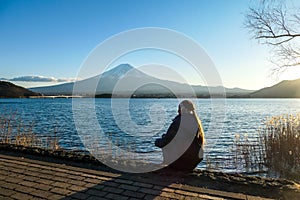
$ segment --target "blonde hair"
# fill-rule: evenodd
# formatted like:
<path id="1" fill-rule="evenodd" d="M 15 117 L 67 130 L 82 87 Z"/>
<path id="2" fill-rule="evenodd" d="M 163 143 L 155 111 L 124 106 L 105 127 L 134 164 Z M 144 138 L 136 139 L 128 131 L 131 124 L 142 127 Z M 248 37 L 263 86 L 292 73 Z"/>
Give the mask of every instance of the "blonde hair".
<path id="1" fill-rule="evenodd" d="M 202 144 L 200 145 L 203 145 L 205 141 L 204 133 L 201 121 L 197 115 L 195 111 L 195 106 L 193 102 L 189 100 L 183 100 L 179 105 L 181 113 L 192 114 L 195 118 L 198 124 L 198 130 L 197 137 L 202 140 Z"/>

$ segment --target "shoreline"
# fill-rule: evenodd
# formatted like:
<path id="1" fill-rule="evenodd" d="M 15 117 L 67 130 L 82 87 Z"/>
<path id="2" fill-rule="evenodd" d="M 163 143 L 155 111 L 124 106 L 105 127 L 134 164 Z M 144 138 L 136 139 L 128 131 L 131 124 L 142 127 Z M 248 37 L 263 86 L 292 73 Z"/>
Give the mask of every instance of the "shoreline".
<path id="1" fill-rule="evenodd" d="M 227 173 L 197 169 L 190 173 L 177 172 L 168 170 L 159 170 L 154 172 L 135 174 L 140 177 L 158 176 L 173 177 L 180 177 L 189 183 L 191 183 L 195 186 L 227 191 L 228 192 L 235 192 L 277 199 L 278 195 L 286 198 L 288 196 L 289 199 L 300 199 L 300 185 L 294 181 L 277 178 L 269 178 L 233 173 Z M 74 166 L 114 173 L 126 174 L 131 177 L 131 173 L 125 173 L 110 168 L 106 166 L 87 153 L 75 151 L 66 151 L 62 149 L 56 150 L 52 150 L 34 147 L 27 147 L 8 144 L 0 144 L 0 153 L 3 154 L 45 161 L 51 163 L 61 163 L 59 164 Z"/>
<path id="2" fill-rule="evenodd" d="M 75 95 L 77 96 L 69 95 L 46 95 L 44 96 L 28 96 L 10 97 L 0 96 L 0 99 L 74 99 L 83 99 L 87 98 L 102 99 L 179 99 L 177 98 L 184 99 L 300 99 L 300 97 L 259 97 L 239 96 L 199 96 L 195 97 L 183 96 L 155 96 L 157 95 L 151 96 L 119 96 L 103 95 L 104 96 L 100 95 L 100 96 L 96 95 L 96 97 L 92 96 L 85 96 Z"/>

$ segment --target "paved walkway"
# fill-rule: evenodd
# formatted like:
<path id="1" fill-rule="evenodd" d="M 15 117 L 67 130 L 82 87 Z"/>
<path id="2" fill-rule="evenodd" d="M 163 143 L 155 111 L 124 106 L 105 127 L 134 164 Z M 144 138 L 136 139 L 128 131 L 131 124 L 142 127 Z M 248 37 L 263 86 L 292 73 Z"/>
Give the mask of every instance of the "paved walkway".
<path id="1" fill-rule="evenodd" d="M 31 199 L 99 199 L 181 199 L 264 199 L 259 197 L 211 189 L 203 187 L 196 187 L 191 184 L 182 184 L 180 179 L 168 179 L 162 178 L 154 173 L 143 176 L 136 174 L 123 174 L 71 166 L 64 164 L 49 162 L 9 155 L 0 154 L 0 199 L 18 199 L 22 200 Z"/>

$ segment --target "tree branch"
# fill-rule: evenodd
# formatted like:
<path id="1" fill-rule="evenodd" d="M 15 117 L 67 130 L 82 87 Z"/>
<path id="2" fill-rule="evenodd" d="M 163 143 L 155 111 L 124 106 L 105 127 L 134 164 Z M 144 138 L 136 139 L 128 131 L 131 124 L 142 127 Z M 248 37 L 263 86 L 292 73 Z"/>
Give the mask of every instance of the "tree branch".
<path id="1" fill-rule="evenodd" d="M 300 30 L 297 28 L 300 27 L 300 13 L 291 13 L 291 11 L 287 12 L 286 5 L 285 7 L 284 1 L 262 0 L 258 7 L 250 7 L 248 11 L 244 25 L 251 32 L 252 38 L 256 39 L 264 44 L 271 45 L 273 46 L 273 50 L 272 62 L 277 65 L 277 69 L 273 71 L 282 72 L 289 67 L 300 66 L 300 50 L 298 40 L 294 38 L 300 38 Z"/>
<path id="2" fill-rule="evenodd" d="M 254 39 L 274 39 L 283 38 L 287 38 L 287 39 L 282 40 L 278 42 L 266 42 L 267 44 L 276 45 L 280 45 L 280 44 L 288 42 L 296 37 L 300 37 L 300 34 L 284 34 L 282 35 L 273 35 L 275 36 L 265 35 L 258 36 Z"/>

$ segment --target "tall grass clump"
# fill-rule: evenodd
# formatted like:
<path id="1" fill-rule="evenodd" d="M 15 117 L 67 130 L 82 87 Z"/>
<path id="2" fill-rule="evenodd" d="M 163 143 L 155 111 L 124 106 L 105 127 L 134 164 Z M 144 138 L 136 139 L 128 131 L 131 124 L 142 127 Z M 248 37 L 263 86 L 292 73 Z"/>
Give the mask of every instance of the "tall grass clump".
<path id="1" fill-rule="evenodd" d="M 56 136 L 56 132 L 54 129 L 54 136 L 49 135 L 47 136 L 39 134 L 34 133 L 34 124 L 33 122 L 25 124 L 22 121 L 16 114 L 10 113 L 12 114 L 2 114 L 0 117 L 0 144 L 10 144 L 27 147 L 36 147 L 45 148 L 49 149 L 56 150 L 60 149 L 58 141 L 58 137 Z"/>
<path id="2" fill-rule="evenodd" d="M 4 114 L 0 116 L 0 143 L 5 144 L 11 143 L 12 141 L 14 125 L 16 120 L 16 116 L 13 112 L 11 115 L 6 115 Z"/>
<path id="3" fill-rule="evenodd" d="M 260 137 L 252 138 L 250 139 L 247 133 L 243 134 L 236 134 L 235 137 L 234 144 L 232 150 L 232 155 L 233 159 L 232 160 L 234 168 L 238 171 L 242 171 L 242 172 L 259 174 L 267 172 L 266 171 L 266 169 L 264 161 L 265 161 L 265 153 L 263 145 L 261 143 Z"/>
<path id="4" fill-rule="evenodd" d="M 229 150 L 229 158 L 222 158 L 222 162 L 215 156 L 210 156 L 206 157 L 208 169 L 213 170 L 221 171 L 224 169 L 240 173 L 255 174 L 272 177 L 290 179 L 299 182 L 300 180 L 300 114 L 296 115 L 284 115 L 264 119 L 262 127 L 258 128 L 256 133 L 247 134 L 247 133 L 236 134 L 231 147 Z"/>
<path id="5" fill-rule="evenodd" d="M 296 179 L 300 180 L 300 136 L 299 138 L 300 130 L 300 114 L 296 115 L 285 115 L 277 117 L 272 117 L 271 119 L 267 119 L 265 123 L 265 127 L 259 130 L 261 144 L 264 150 L 264 162 L 270 173 L 280 177 Z"/>
<path id="6" fill-rule="evenodd" d="M 232 160 L 234 164 L 239 171 L 244 171 L 248 173 L 262 173 L 268 175 L 266 176 L 285 178 L 300 181 L 300 114 L 296 115 L 285 115 L 269 118 L 263 121 L 263 127 L 258 128 L 258 134 L 250 140 L 245 134 L 241 136 L 240 135 L 236 135 L 234 144 Z"/>

